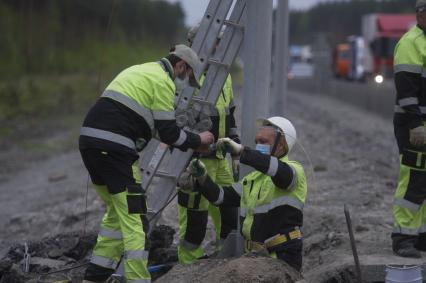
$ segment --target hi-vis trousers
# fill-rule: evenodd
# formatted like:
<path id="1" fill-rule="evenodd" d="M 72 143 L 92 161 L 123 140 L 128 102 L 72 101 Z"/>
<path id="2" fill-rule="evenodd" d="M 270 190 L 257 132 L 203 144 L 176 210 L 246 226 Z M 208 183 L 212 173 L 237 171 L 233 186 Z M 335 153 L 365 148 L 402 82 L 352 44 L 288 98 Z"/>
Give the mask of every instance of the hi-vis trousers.
<path id="1" fill-rule="evenodd" d="M 97 193 L 106 205 L 106 212 L 102 220 L 97 240 L 89 266 L 86 271 L 84 279 L 95 282 L 103 282 L 114 272 L 120 260 L 124 261 L 125 276 L 128 283 L 141 283 L 150 282 L 150 275 L 147 269 L 148 251 L 146 244 L 146 235 L 148 224 L 146 220 L 146 203 L 144 193 L 140 184 L 140 173 L 137 164 L 138 156 L 122 152 L 104 151 L 97 149 L 81 149 L 81 154 Z"/>
<path id="2" fill-rule="evenodd" d="M 221 244 L 231 231 L 237 229 L 237 208 L 220 208 L 213 205 L 198 192 L 190 192 L 178 191 L 179 240 L 178 255 L 180 263 L 188 264 L 193 262 L 204 255 L 204 251 L 201 245 L 206 233 L 208 214 L 212 217 L 216 232 L 216 246 L 218 251 L 221 247 Z M 214 182 L 222 186 L 229 186 L 233 184 L 233 179 L 229 164 L 227 159 L 205 158 L 199 159 L 205 164 L 208 174 Z"/>
<path id="3" fill-rule="evenodd" d="M 418 236 L 426 237 L 426 208 L 425 204 L 426 194 L 426 148 L 415 148 L 410 145 L 408 139 L 408 128 L 395 126 L 395 134 L 397 139 L 400 152 L 400 171 L 398 179 L 398 183 L 394 198 L 393 212 L 394 216 L 394 228 L 392 236 L 396 245 L 402 244 L 405 241 L 411 241 L 417 246 Z"/>

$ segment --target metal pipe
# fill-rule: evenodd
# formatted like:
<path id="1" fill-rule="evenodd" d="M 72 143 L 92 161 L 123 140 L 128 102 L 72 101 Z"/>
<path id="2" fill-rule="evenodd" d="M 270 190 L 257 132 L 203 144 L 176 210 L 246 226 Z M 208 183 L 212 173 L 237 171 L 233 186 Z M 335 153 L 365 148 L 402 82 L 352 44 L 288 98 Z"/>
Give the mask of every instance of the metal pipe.
<path id="1" fill-rule="evenodd" d="M 275 26 L 275 39 L 273 51 L 273 62 L 272 87 L 270 101 L 270 112 L 271 116 L 283 116 L 287 105 L 288 88 L 287 85 L 288 62 L 289 54 L 288 50 L 289 34 L 289 0 L 277 0 L 278 4 L 276 9 Z"/>
<path id="2" fill-rule="evenodd" d="M 344 210 L 346 221 L 348 227 L 348 231 L 349 233 L 351 246 L 355 263 L 357 276 L 358 278 L 358 282 L 361 283 L 363 282 L 362 276 L 361 269 L 357 252 L 356 245 L 353 232 L 352 225 L 352 224 L 349 211 L 345 203 L 344 206 Z"/>
<path id="3" fill-rule="evenodd" d="M 247 0 L 247 17 L 245 21 L 246 27 L 245 31 L 243 60 L 244 62 L 244 81 L 242 97 L 242 124 L 241 131 L 243 144 L 249 146 L 254 146 L 254 139 L 256 132 L 256 119 L 262 117 L 267 117 L 269 112 L 269 105 L 268 101 L 270 92 L 271 70 L 270 66 L 271 62 L 272 14 L 273 0 Z M 242 176 L 249 172 L 249 167 L 242 166 Z"/>

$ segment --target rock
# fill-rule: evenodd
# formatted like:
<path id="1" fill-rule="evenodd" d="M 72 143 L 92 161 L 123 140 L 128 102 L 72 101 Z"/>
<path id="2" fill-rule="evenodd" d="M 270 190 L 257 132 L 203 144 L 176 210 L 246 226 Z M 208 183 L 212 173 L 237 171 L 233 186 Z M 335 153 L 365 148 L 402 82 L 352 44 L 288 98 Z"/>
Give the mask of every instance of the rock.
<path id="1" fill-rule="evenodd" d="M 72 258 L 65 256 L 61 256 L 57 259 L 65 262 L 68 264 L 72 264 L 76 262 L 76 260 Z"/>
<path id="2" fill-rule="evenodd" d="M 77 237 L 78 242 L 76 246 L 72 249 L 64 253 L 64 256 L 72 258 L 78 261 L 79 260 L 84 259 L 93 248 L 96 242 L 97 234 L 93 232 L 89 233 L 84 237 L 78 238 Z"/>
<path id="3" fill-rule="evenodd" d="M 58 248 L 55 248 L 48 252 L 48 254 L 49 258 L 56 259 L 62 256 L 63 252 L 64 251 Z"/>
<path id="4" fill-rule="evenodd" d="M 1 260 L 0 261 L 0 279 L 2 275 L 3 274 L 8 271 L 12 267 L 13 263 L 9 258 L 5 258 Z"/>
<path id="5" fill-rule="evenodd" d="M 355 231 L 358 232 L 362 232 L 369 231 L 369 228 L 365 226 L 359 225 L 358 225 L 355 227 Z"/>
<path id="6" fill-rule="evenodd" d="M 324 165 L 315 165 L 313 170 L 316 172 L 323 172 L 328 170 L 326 166 Z"/>
<path id="7" fill-rule="evenodd" d="M 173 242 L 173 237 L 175 233 L 175 230 L 168 226 L 164 225 L 159 225 L 154 228 L 150 236 L 150 247 L 151 249 L 160 248 L 167 248 L 171 246 Z"/>
<path id="8" fill-rule="evenodd" d="M 58 182 L 67 178 L 67 175 L 65 174 L 53 174 L 48 177 L 49 182 Z"/>
<path id="9" fill-rule="evenodd" d="M 67 264 L 63 261 L 46 258 L 36 257 L 32 257 L 30 263 L 30 271 L 33 272 L 38 272 L 42 271 L 43 272 L 49 271 L 53 269 L 57 269 Z"/>
<path id="10" fill-rule="evenodd" d="M 59 244 L 61 248 L 64 252 L 68 252 L 71 251 L 76 248 L 79 243 L 80 240 L 78 236 L 75 236 L 71 237 L 65 237 L 60 240 Z"/>
<path id="11" fill-rule="evenodd" d="M 20 265 L 16 264 L 13 264 L 9 270 L 3 274 L 1 278 L 0 283 L 18 283 L 27 282 L 29 278 L 27 274 L 23 273 Z"/>
<path id="12" fill-rule="evenodd" d="M 82 219 L 79 215 L 75 215 L 73 214 L 71 215 L 66 215 L 62 221 L 61 222 L 62 225 L 66 226 L 70 226 L 76 223 Z"/>
<path id="13" fill-rule="evenodd" d="M 168 226 L 163 225 L 156 226 L 150 235 L 150 244 L 149 265 L 155 265 L 173 262 L 177 262 L 178 260 L 177 255 L 177 251 L 176 247 L 172 247 L 173 241 L 173 237 L 175 233 L 175 230 Z"/>
<path id="14" fill-rule="evenodd" d="M 154 265 L 173 262 L 177 262 L 178 260 L 178 256 L 177 249 L 175 248 L 158 248 L 154 249 L 151 249 L 149 255 L 149 263 L 150 265 Z"/>
<path id="15" fill-rule="evenodd" d="M 66 274 L 56 273 L 54 274 L 44 275 L 40 276 L 38 280 L 35 282 L 40 283 L 44 283 L 59 282 L 57 283 L 64 282 L 62 283 L 68 282 L 72 282 L 72 279 L 68 276 Z"/>

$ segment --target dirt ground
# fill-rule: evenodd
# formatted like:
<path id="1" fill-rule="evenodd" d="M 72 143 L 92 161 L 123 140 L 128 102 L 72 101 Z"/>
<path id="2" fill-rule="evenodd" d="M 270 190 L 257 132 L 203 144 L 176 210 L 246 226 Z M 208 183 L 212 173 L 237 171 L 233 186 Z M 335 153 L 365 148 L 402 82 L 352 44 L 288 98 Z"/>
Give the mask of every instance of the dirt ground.
<path id="1" fill-rule="evenodd" d="M 289 108 L 287 117 L 292 120 L 296 128 L 300 144 L 296 146 L 290 157 L 303 163 L 308 176 L 309 188 L 308 198 L 305 208 L 303 232 L 304 236 L 304 256 L 303 273 L 307 282 L 327 282 L 318 279 L 319 274 L 337 271 L 353 263 L 342 205 L 347 204 L 351 212 L 361 263 L 365 260 L 371 262 L 395 259 L 392 255 L 390 236 L 392 228 L 392 197 L 395 189 L 398 170 L 398 155 L 393 135 L 392 122 L 329 98 L 292 91 L 288 100 Z M 55 156 L 43 155 L 39 158 L 35 158 L 29 149 L 23 150 L 12 145 L 0 152 L 1 167 L 10 169 L 0 171 L 0 232 L 0 259 L 13 243 L 21 243 L 60 233 L 91 231 L 96 231 L 103 211 L 102 204 L 88 184 L 88 177 L 77 150 L 76 143 Z M 40 142 L 44 141 L 53 143 L 57 140 L 75 138 L 76 128 L 63 130 L 43 138 Z M 177 227 L 175 203 L 164 211 L 162 223 Z M 201 278 L 199 273 L 195 269 L 194 278 Z"/>

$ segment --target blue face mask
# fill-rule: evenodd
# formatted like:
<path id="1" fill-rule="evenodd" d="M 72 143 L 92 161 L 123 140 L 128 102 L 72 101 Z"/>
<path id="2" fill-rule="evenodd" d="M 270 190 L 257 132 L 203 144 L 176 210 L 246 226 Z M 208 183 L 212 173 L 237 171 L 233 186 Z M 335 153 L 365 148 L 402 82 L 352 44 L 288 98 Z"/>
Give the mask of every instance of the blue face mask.
<path id="1" fill-rule="evenodd" d="M 256 150 L 262 153 L 262 154 L 266 154 L 269 155 L 270 153 L 270 145 L 268 144 L 256 144 L 255 150 Z"/>

